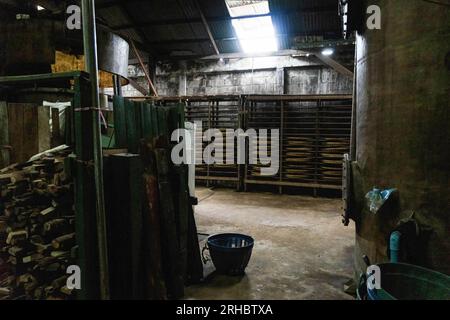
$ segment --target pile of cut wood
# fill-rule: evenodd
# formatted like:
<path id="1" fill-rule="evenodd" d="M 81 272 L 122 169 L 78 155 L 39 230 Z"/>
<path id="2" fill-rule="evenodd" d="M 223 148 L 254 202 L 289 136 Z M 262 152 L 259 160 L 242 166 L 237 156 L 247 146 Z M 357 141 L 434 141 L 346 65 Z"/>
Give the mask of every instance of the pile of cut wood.
<path id="1" fill-rule="evenodd" d="M 0 299 L 73 299 L 73 292 L 66 287 L 67 276 L 67 267 L 75 263 L 77 249 L 75 235 L 75 217 L 73 201 L 73 185 L 64 168 L 64 160 L 70 151 L 66 150 L 53 154 L 47 154 L 35 161 L 10 166 L 0 171 Z"/>

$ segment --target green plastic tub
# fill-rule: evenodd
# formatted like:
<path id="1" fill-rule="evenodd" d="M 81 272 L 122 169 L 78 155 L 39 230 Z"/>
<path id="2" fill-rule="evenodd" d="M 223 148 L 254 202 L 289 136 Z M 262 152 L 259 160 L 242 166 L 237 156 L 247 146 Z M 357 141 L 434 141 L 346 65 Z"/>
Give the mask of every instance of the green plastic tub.
<path id="1" fill-rule="evenodd" d="M 450 276 L 441 273 L 417 266 L 399 263 L 386 263 L 377 265 L 381 268 L 381 289 L 367 290 L 367 296 L 368 300 L 450 300 Z"/>

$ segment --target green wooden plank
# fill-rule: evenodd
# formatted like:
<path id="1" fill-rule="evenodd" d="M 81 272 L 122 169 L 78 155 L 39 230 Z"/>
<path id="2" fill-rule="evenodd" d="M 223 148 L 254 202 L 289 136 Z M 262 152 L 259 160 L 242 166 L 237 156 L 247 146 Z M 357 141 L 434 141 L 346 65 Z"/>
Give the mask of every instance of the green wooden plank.
<path id="1" fill-rule="evenodd" d="M 93 158 L 93 142 L 92 138 L 93 124 L 91 112 L 74 112 L 74 119 L 75 149 L 75 193 L 76 231 L 77 243 L 79 247 L 77 261 L 82 271 L 81 285 L 82 289 L 76 291 L 77 299 L 87 300 L 100 299 L 99 282 L 99 271 L 96 219 L 95 185 L 94 172 L 94 168 L 88 164 Z M 74 98 L 72 104 L 74 109 L 85 107 L 90 105 L 90 84 L 80 78 L 76 78 L 74 86 L 75 90 Z"/>
<path id="2" fill-rule="evenodd" d="M 137 117 L 136 112 L 137 110 L 136 105 L 133 101 L 125 100 L 125 114 L 127 133 L 127 147 L 130 153 L 138 153 L 139 147 L 139 130 L 136 121 Z"/>
<path id="3" fill-rule="evenodd" d="M 111 299 L 118 299 L 135 300 L 144 298 L 144 284 L 143 279 L 144 275 L 143 238 L 143 222 L 142 207 L 143 185 L 142 174 L 143 176 L 142 162 L 139 155 L 133 154 L 116 154 L 109 157 L 109 166 L 108 178 L 105 185 L 108 205 L 107 210 L 109 237 L 109 255 L 111 278 Z"/>
<path id="4" fill-rule="evenodd" d="M 153 137 L 158 137 L 160 134 L 159 126 L 158 121 L 158 117 L 157 106 L 153 104 L 151 106 L 152 130 L 152 133 Z"/>
<path id="5" fill-rule="evenodd" d="M 126 123 L 125 106 L 125 102 L 123 97 L 118 96 L 114 96 L 113 100 L 114 118 L 114 126 L 115 134 L 114 132 L 115 140 L 115 148 L 127 148 L 127 134 Z"/>
<path id="6" fill-rule="evenodd" d="M 138 145 L 140 145 L 140 141 L 143 137 L 143 117 L 142 119 L 144 103 L 142 102 L 134 101 L 135 115 L 136 118 L 135 123 L 136 128 L 137 132 L 137 139 Z M 138 152 L 137 150 L 136 153 Z"/>
<path id="7" fill-rule="evenodd" d="M 72 106 L 68 108 L 67 107 L 64 111 L 65 127 L 65 133 L 64 140 L 66 145 L 73 145 L 74 143 L 74 110 Z"/>
<path id="8" fill-rule="evenodd" d="M 158 130 L 158 135 L 168 137 L 169 130 L 168 129 L 168 111 L 166 108 L 162 107 L 157 107 Z"/>
<path id="9" fill-rule="evenodd" d="M 178 107 L 169 107 L 171 108 L 167 108 L 168 120 L 168 130 L 170 134 L 175 130 L 179 128 L 180 128 L 180 116 L 179 112 Z"/>
<path id="10" fill-rule="evenodd" d="M 151 104 L 147 103 L 143 103 L 142 110 L 142 124 L 143 138 L 148 139 L 149 139 L 153 138 L 152 125 L 152 121 Z"/>
<path id="11" fill-rule="evenodd" d="M 179 127 L 181 128 L 185 128 L 186 117 L 185 110 L 185 105 L 184 103 L 180 103 L 178 106 L 179 121 L 180 121 Z"/>

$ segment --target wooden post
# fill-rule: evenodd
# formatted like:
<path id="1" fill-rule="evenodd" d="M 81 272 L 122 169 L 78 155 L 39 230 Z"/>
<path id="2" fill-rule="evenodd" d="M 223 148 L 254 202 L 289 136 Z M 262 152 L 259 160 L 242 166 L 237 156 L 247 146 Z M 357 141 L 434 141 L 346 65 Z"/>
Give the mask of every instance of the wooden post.
<path id="1" fill-rule="evenodd" d="M 10 148 L 9 131 L 8 110 L 7 105 L 5 101 L 0 101 L 0 124 L 1 122 L 0 129 L 0 168 L 7 167 L 10 163 Z"/>
<path id="2" fill-rule="evenodd" d="M 160 198 L 161 204 L 161 221 L 162 243 L 164 248 L 163 253 L 163 263 L 167 288 L 169 298 L 174 299 L 181 298 L 184 294 L 184 283 L 181 271 L 181 267 L 179 255 L 179 245 L 177 239 L 177 233 L 174 202 L 173 195 L 173 190 L 171 183 L 169 164 L 169 153 L 167 149 L 160 148 L 155 150 L 158 175 L 159 193 L 164 196 Z"/>
<path id="3" fill-rule="evenodd" d="M 159 197 L 156 162 L 153 145 L 144 141 L 141 145 L 141 155 L 144 167 L 143 178 L 144 187 L 143 210 L 143 248 L 144 252 L 143 256 L 145 269 L 144 274 L 145 291 L 144 293 L 146 298 L 160 300 L 165 299 L 167 295 L 163 274 L 162 266 L 161 227 Z"/>

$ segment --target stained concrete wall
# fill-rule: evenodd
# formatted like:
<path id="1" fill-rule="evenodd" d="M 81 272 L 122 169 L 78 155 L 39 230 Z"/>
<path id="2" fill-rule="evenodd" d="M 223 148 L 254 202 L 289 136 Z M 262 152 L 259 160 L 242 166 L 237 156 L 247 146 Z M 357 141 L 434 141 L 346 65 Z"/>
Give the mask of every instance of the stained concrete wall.
<path id="1" fill-rule="evenodd" d="M 338 73 L 332 69 L 324 67 L 316 67 L 312 68 L 305 68 L 287 69 L 287 94 L 352 94 L 353 79 Z"/>
<path id="2" fill-rule="evenodd" d="M 355 271 L 357 276 L 367 268 L 361 256 L 367 255 L 372 263 L 389 262 L 388 252 L 390 235 L 400 221 L 413 216 L 424 232 L 417 238 L 402 234 L 400 254 L 403 262 L 419 265 L 450 275 L 450 90 L 450 35 L 449 31 L 450 11 L 438 6 L 429 5 L 424 1 L 392 0 L 365 0 L 363 6 L 378 5 L 384 13 L 381 20 L 382 30 L 364 30 L 357 38 L 357 82 L 356 133 L 356 158 L 352 168 L 354 197 L 350 208 L 356 222 Z M 380 189 L 397 188 L 399 193 L 376 214 L 369 211 L 365 195 L 375 187 Z"/>
<path id="3" fill-rule="evenodd" d="M 207 61 L 184 63 L 159 63 L 156 70 L 156 78 L 155 82 L 158 93 L 162 96 L 193 95 L 250 94 L 352 94 L 353 79 L 338 73 L 313 57 L 302 57 L 296 58 L 289 56 L 281 57 L 267 57 L 230 59 L 223 62 Z M 133 78 L 144 87 L 148 87 L 143 74 L 139 67 L 129 66 L 129 76 Z M 141 94 L 130 85 L 123 89 L 124 96 L 140 96 Z"/>

